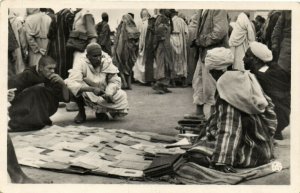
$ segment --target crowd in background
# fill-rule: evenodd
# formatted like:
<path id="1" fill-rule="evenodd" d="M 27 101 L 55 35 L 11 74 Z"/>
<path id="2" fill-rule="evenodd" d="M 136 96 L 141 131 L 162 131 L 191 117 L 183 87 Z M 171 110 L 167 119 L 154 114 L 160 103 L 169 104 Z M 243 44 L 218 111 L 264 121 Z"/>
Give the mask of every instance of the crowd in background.
<path id="1" fill-rule="evenodd" d="M 47 8 L 39 9 L 28 9 L 25 18 L 19 17 L 19 14 L 13 11 L 9 11 L 9 24 L 14 35 L 18 43 L 17 47 L 10 56 L 13 63 L 9 65 L 9 74 L 17 74 L 21 72 L 28 66 L 36 65 L 41 55 L 49 55 L 57 61 L 59 65 L 56 70 L 64 79 L 68 77 L 68 70 L 72 68 L 73 64 L 73 59 L 76 58 L 66 46 L 71 31 L 77 30 L 87 31 L 90 42 L 93 36 L 96 42 L 101 45 L 102 50 L 114 58 L 114 64 L 123 69 L 126 73 L 121 73 L 124 87 L 133 80 L 143 83 L 152 83 L 160 79 L 161 73 L 154 73 L 154 71 L 164 71 L 165 69 L 156 69 L 161 66 L 156 64 L 161 60 L 154 55 L 160 51 L 158 43 L 159 38 L 169 33 L 170 45 L 166 44 L 165 46 L 172 46 L 167 50 L 171 52 L 165 59 L 171 63 L 170 86 L 176 86 L 176 83 L 181 83 L 181 87 L 192 83 L 192 81 L 197 61 L 198 53 L 195 52 L 196 48 L 191 47 L 192 40 L 195 39 L 199 21 L 199 12 L 189 18 L 182 13 L 178 13 L 173 9 L 169 9 L 154 10 L 154 15 L 150 15 L 147 9 L 142 9 L 140 14 L 141 22 L 135 24 L 134 15 L 126 14 L 121 18 L 121 22 L 116 30 L 111 30 L 109 26 L 109 16 L 106 12 L 102 14 L 102 21 L 96 24 L 92 14 L 87 9 L 63 9 L 55 13 L 54 10 Z M 257 41 L 265 44 L 274 52 L 274 61 L 277 61 L 279 56 L 279 43 L 272 43 L 272 39 L 279 41 L 281 34 L 277 35 L 282 27 L 278 24 L 274 34 L 273 33 L 278 19 L 282 11 L 274 10 L 269 12 L 267 19 L 258 15 L 251 21 L 249 12 L 242 13 L 234 18 L 228 18 L 228 29 L 229 45 L 238 57 L 235 60 L 235 66 L 242 65 L 241 59 L 244 55 L 240 55 L 241 48 L 241 44 L 240 40 L 244 38 L 241 31 L 246 29 L 248 33 L 246 39 L 243 43 L 244 49 L 252 41 Z M 123 38 L 119 38 L 123 33 L 134 34 L 139 32 L 139 37 L 136 36 L 133 45 L 129 43 L 130 49 L 118 48 L 118 44 L 123 44 Z M 77 29 L 76 21 L 80 15 L 84 16 L 86 21 L 84 29 Z M 122 49 L 122 55 L 129 55 L 125 51 L 132 51 L 129 58 L 125 59 L 120 67 L 120 53 L 112 54 L 121 50 Z M 122 25 L 127 26 L 122 34 Z M 165 16 L 165 22 L 159 18 Z M 122 68 L 128 65 L 128 69 Z M 131 78 L 124 77 L 130 75 Z"/>
<path id="2" fill-rule="evenodd" d="M 146 8 L 140 11 L 141 22 L 136 25 L 133 13 L 124 14 L 116 30 L 112 32 L 109 25 L 109 14 L 102 12 L 102 21 L 96 24 L 94 17 L 88 9 L 63 9 L 56 13 L 50 8 L 32 8 L 27 10 L 27 15 L 24 21 L 14 12 L 9 10 L 8 33 L 8 69 L 11 106 L 9 110 L 10 119 L 9 128 L 18 131 L 44 127 L 51 124 L 50 116 L 56 112 L 60 101 L 75 101 L 79 112 L 74 120 L 77 124 L 86 121 L 84 106 L 88 106 L 95 110 L 97 119 L 106 119 L 127 115 L 128 111 L 127 94 L 121 89 L 132 89 L 132 80 L 150 86 L 159 94 L 171 93 L 170 88 L 179 86 L 184 87 L 191 85 L 194 91 L 193 102 L 196 106 L 196 112 L 184 116 L 188 119 L 205 119 L 208 123 L 204 140 L 211 140 L 216 146 L 211 160 L 218 171 L 233 172 L 232 166 L 250 167 L 268 163 L 273 157 L 273 138 L 283 140 L 282 130 L 289 125 L 291 91 L 291 11 L 270 11 L 266 19 L 259 15 L 252 22 L 249 12 L 240 12 L 236 18 L 230 19 L 227 10 L 198 10 L 190 19 L 174 9 L 155 9 L 152 16 Z M 204 106 L 208 104 L 211 108 L 210 116 L 205 118 Z"/>
<path id="3" fill-rule="evenodd" d="M 36 65 L 41 55 L 49 55 L 56 60 L 58 64 L 56 71 L 63 79 L 68 78 L 68 70 L 72 68 L 76 56 L 71 49 L 67 49 L 67 42 L 71 31 L 83 31 L 88 33 L 88 41 L 94 40 L 101 45 L 102 50 L 112 56 L 115 65 L 121 70 L 120 75 L 122 79 L 123 88 L 131 88 L 131 80 L 136 81 L 146 84 L 158 83 L 153 86 L 159 93 L 166 93 L 166 86 L 173 87 L 177 85 L 184 86 L 191 84 L 198 59 L 199 49 L 190 46 L 197 34 L 199 19 L 199 12 L 189 18 L 182 13 L 178 14 L 174 9 L 169 9 L 154 10 L 154 15 L 150 15 L 147 9 L 141 10 L 141 22 L 135 24 L 134 15 L 126 14 L 122 17 L 121 21 L 117 29 L 111 31 L 109 24 L 109 16 L 106 12 L 102 14 L 102 21 L 96 24 L 92 14 L 87 9 L 63 9 L 55 13 L 52 9 L 44 8 L 39 9 L 27 9 L 27 14 L 24 20 L 18 17 L 18 13 L 10 10 L 9 17 L 9 24 L 19 45 L 10 55 L 11 61 L 13 61 L 9 66 L 9 74 L 16 74 L 21 72 L 28 66 Z M 282 27 L 278 24 L 274 34 L 273 33 L 278 19 L 282 11 L 275 10 L 270 12 L 267 19 L 259 15 L 255 16 L 255 20 L 250 21 L 250 14 L 246 12 L 232 18 L 227 15 L 226 27 L 228 30 L 229 46 L 235 54 L 235 67 L 242 69 L 242 63 L 243 53 L 250 41 L 257 41 L 265 44 L 274 52 L 274 61 L 277 61 L 279 57 L 279 44 L 272 41 L 279 41 L 279 32 Z M 77 23 L 79 15 L 83 16 L 85 21 L 84 26 L 78 27 Z M 161 38 L 165 38 L 163 49 L 159 43 Z M 244 40 L 243 30 L 247 30 L 247 38 Z M 130 36 L 127 43 L 123 37 L 127 35 Z M 166 64 L 165 66 L 161 64 L 162 57 Z M 168 80 L 163 80 L 166 76 Z M 288 46 L 286 42 L 284 46 Z M 126 50 L 126 45 L 129 46 Z"/>
<path id="4" fill-rule="evenodd" d="M 98 43 L 101 47 L 102 51 L 110 56 L 114 65 L 118 68 L 118 74 L 121 79 L 121 88 L 126 89 L 132 89 L 131 82 L 135 81 L 145 85 L 150 85 L 159 94 L 171 93 L 170 87 L 193 85 L 194 92 L 193 101 L 197 107 L 195 115 L 202 117 L 204 105 L 215 105 L 215 81 L 205 67 L 205 57 L 208 50 L 217 47 L 229 48 L 234 56 L 233 68 L 239 70 L 245 70 L 245 65 L 243 59 L 251 42 L 260 42 L 266 45 L 272 52 L 273 58 L 268 65 L 275 65 L 290 75 L 291 69 L 291 59 L 290 55 L 291 45 L 291 11 L 270 10 L 267 18 L 257 15 L 254 20 L 250 20 L 250 12 L 242 12 L 234 18 L 229 18 L 227 10 L 199 10 L 189 18 L 182 13 L 178 13 L 175 9 L 155 9 L 152 16 L 147 9 L 142 9 L 139 16 L 129 13 L 123 15 L 116 31 L 110 29 L 109 22 L 109 14 L 102 12 L 102 21 L 96 24 L 94 17 L 88 9 L 62 9 L 56 13 L 50 8 L 33 9 L 26 9 L 27 15 L 23 21 L 13 10 L 9 11 L 9 50 L 8 55 L 9 59 L 8 70 L 9 77 L 21 73 L 26 67 L 36 66 L 42 56 L 51 56 L 57 63 L 55 71 L 63 79 L 67 79 L 74 64 L 79 63 L 82 56 L 86 54 L 86 46 L 90 43 Z M 140 17 L 141 21 L 137 25 L 133 17 Z M 282 94 L 274 93 L 278 96 Z"/>

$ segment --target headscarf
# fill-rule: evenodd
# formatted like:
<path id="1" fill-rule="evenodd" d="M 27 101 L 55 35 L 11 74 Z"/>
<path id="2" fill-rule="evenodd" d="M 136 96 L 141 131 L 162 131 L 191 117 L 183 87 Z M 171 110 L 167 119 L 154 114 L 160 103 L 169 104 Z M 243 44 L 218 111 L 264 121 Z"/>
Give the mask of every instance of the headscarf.
<path id="1" fill-rule="evenodd" d="M 179 17 L 186 21 L 187 19 L 184 13 L 178 13 L 178 17 Z"/>
<path id="2" fill-rule="evenodd" d="M 125 25 L 126 30 L 128 34 L 128 38 L 131 39 L 138 39 L 140 34 L 138 30 L 134 21 L 133 17 L 128 13 L 128 14 L 123 15 L 122 20 L 122 21 Z"/>
<path id="3" fill-rule="evenodd" d="M 229 66 L 233 64 L 234 58 L 233 54 L 232 54 L 231 50 L 223 47 L 219 47 L 207 51 L 207 54 L 205 58 L 205 65 L 208 70 L 213 70 L 211 69 L 219 70 L 223 70 L 227 68 Z"/>
<path id="4" fill-rule="evenodd" d="M 103 12 L 101 16 L 103 21 L 104 21 L 108 22 L 109 18 L 108 14 L 105 12 Z"/>
<path id="5" fill-rule="evenodd" d="M 132 13 L 128 13 L 132 18 L 133 20 L 134 18 L 134 14 Z"/>
<path id="6" fill-rule="evenodd" d="M 143 8 L 140 13 L 140 16 L 143 21 L 148 20 L 151 16 L 149 13 L 148 9 L 144 8 Z M 148 15 L 147 16 L 143 18 L 142 15 L 143 11 L 147 11 Z"/>
<path id="7" fill-rule="evenodd" d="M 268 105 L 268 103 L 265 97 L 261 87 L 257 80 L 255 76 L 248 71 L 227 71 L 218 79 L 217 84 L 217 88 L 220 98 L 224 100 L 234 107 L 245 113 L 250 114 L 258 114 L 263 113 Z"/>
<path id="8" fill-rule="evenodd" d="M 273 57 L 272 55 L 272 51 L 268 49 L 269 48 L 265 45 L 261 43 L 255 41 L 250 43 L 250 48 L 253 54 L 258 58 L 264 62 L 268 62 L 272 61 Z"/>

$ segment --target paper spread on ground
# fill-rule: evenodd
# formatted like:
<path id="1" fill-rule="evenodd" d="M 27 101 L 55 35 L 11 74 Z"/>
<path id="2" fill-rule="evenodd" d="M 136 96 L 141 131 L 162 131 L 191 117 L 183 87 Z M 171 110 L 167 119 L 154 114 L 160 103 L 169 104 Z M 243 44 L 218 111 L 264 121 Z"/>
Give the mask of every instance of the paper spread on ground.
<path id="1" fill-rule="evenodd" d="M 61 127 L 54 125 L 50 127 L 27 135 L 20 135 L 12 138 L 16 151 L 17 156 L 20 164 L 32 167 L 57 170 L 65 170 L 71 167 L 73 171 L 79 168 L 87 170 L 91 173 L 98 175 L 112 175 L 116 176 L 140 178 L 144 175 L 143 170 L 147 168 L 152 162 L 144 159 L 144 154 L 152 155 L 163 154 L 176 154 L 185 153 L 185 151 L 177 147 L 167 149 L 165 143 L 155 143 L 150 141 L 151 137 L 158 134 L 147 132 L 134 132 L 121 129 L 108 129 L 92 127 L 78 126 L 71 126 Z M 174 145 L 186 144 L 189 142 L 185 139 Z"/>
<path id="2" fill-rule="evenodd" d="M 181 140 L 177 142 L 172 144 L 166 145 L 166 147 L 178 147 L 186 145 L 191 145 L 191 144 L 187 138 L 185 138 L 181 139 Z"/>

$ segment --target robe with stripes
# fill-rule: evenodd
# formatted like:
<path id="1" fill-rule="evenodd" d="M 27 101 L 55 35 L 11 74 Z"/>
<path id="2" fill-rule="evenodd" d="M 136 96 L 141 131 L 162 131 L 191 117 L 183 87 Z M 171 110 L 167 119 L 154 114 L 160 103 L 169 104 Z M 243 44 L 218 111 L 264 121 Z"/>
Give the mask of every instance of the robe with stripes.
<path id="1" fill-rule="evenodd" d="M 251 115 L 242 112 L 235 108 L 225 101 L 219 98 L 217 99 L 216 112 L 211 117 L 206 128 L 206 135 L 205 139 L 207 143 L 205 144 L 213 144 L 214 150 L 211 159 L 213 163 L 230 165 L 236 167 L 253 167 L 265 164 L 274 158 L 273 151 L 273 136 L 275 132 L 277 124 L 277 119 L 274 110 L 274 105 L 269 97 L 265 96 L 269 104 L 264 113 Z"/>

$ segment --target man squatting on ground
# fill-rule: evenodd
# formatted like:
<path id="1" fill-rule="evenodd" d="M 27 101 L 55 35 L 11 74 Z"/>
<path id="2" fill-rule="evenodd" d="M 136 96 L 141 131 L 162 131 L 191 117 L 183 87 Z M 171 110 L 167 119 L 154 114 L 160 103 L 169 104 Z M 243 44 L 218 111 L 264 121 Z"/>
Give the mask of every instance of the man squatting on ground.
<path id="1" fill-rule="evenodd" d="M 9 131 L 24 131 L 41 129 L 46 125 L 51 125 L 50 116 L 54 114 L 57 110 L 59 101 L 69 102 L 69 93 L 68 89 L 59 75 L 55 74 L 54 70 L 56 66 L 56 62 L 49 56 L 42 56 L 37 66 L 30 66 L 21 73 L 12 77 L 8 81 L 8 101 L 12 105 L 8 108 L 10 117 L 9 126 Z M 9 135 L 7 137 L 7 170 L 11 180 L 14 183 L 37 183 L 35 181 L 26 176 L 26 175 L 22 170 L 18 162 L 12 141 Z"/>
<path id="2" fill-rule="evenodd" d="M 47 125 L 53 124 L 49 117 L 56 113 L 60 101 L 65 102 L 69 102 L 69 91 L 63 80 L 59 75 L 54 73 L 56 66 L 56 62 L 49 56 L 42 56 L 37 66 L 30 66 L 21 73 L 9 78 L 8 83 L 8 88 L 10 92 L 14 92 L 15 96 L 11 101 L 11 105 L 8 110 L 10 119 L 8 124 L 11 131 L 20 131 L 37 130 L 42 128 Z"/>
<path id="3" fill-rule="evenodd" d="M 128 107 L 127 94 L 121 88 L 121 80 L 118 75 L 119 71 L 116 66 L 113 65 L 111 57 L 106 53 L 101 51 L 101 46 L 96 43 L 90 43 L 86 49 L 86 55 L 83 55 L 77 63 L 74 63 L 73 68 L 69 72 L 69 77 L 65 81 L 68 87 L 74 96 L 75 100 L 79 107 L 79 111 L 77 115 L 74 119 L 75 123 L 82 123 L 86 121 L 85 106 L 86 105 L 90 107 L 96 111 L 96 117 L 103 120 L 111 119 L 120 116 L 124 116 L 128 114 Z"/>

